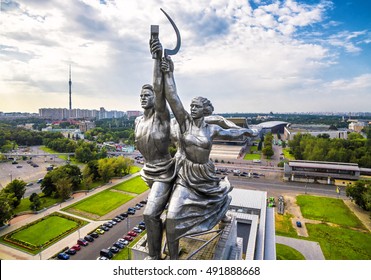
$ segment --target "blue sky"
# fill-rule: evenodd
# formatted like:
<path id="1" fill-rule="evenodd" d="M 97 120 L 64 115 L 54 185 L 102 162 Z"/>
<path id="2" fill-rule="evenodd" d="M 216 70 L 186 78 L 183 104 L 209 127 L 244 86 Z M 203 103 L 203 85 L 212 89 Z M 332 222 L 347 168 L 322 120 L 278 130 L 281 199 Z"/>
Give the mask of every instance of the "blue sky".
<path id="1" fill-rule="evenodd" d="M 160 24 L 160 39 L 165 48 L 173 48 L 176 38 L 173 29 L 160 10 L 161 7 L 174 19 L 181 33 L 182 45 L 178 54 L 172 57 L 175 64 L 175 76 L 179 94 L 186 108 L 193 96 L 205 96 L 213 102 L 216 113 L 231 112 L 358 112 L 371 111 L 371 1 L 353 0 L 346 1 L 336 0 L 279 1 L 267 0 L 193 0 L 183 1 L 121 0 L 27 0 L 19 1 L 1 0 L 0 25 L 0 112 L 38 112 L 39 107 L 68 108 L 68 71 L 70 63 L 72 68 L 72 91 L 74 108 L 97 109 L 104 107 L 108 110 L 140 110 L 139 93 L 142 85 L 151 82 L 153 61 L 148 49 L 150 24 Z"/>

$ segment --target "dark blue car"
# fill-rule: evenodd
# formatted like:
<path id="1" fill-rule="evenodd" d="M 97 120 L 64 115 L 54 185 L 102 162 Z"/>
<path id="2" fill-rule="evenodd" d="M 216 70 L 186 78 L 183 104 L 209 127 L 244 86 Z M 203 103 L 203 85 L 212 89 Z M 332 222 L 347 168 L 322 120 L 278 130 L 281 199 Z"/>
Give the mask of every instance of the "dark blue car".
<path id="1" fill-rule="evenodd" d="M 70 257 L 67 253 L 63 252 L 58 254 L 58 259 L 63 260 L 68 260 Z"/>

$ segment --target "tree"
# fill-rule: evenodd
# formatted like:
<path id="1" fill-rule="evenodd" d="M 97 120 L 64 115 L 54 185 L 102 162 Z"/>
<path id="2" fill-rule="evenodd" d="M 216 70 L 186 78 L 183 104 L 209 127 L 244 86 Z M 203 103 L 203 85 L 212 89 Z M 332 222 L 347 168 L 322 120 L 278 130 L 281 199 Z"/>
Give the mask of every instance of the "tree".
<path id="1" fill-rule="evenodd" d="M 41 203 L 40 198 L 37 193 L 32 193 L 29 199 L 31 201 L 30 208 L 31 210 L 36 211 L 40 209 Z"/>
<path id="2" fill-rule="evenodd" d="M 72 184 L 71 179 L 66 177 L 62 177 L 56 181 L 56 190 L 58 194 L 58 196 L 62 198 L 64 200 L 69 199 L 72 193 Z"/>
<path id="3" fill-rule="evenodd" d="M 26 183 L 22 180 L 21 180 L 16 179 L 11 182 L 4 188 L 4 192 L 10 194 L 14 194 L 15 200 L 13 200 L 13 206 L 14 208 L 18 206 L 19 205 L 24 194 L 26 190 Z"/>
<path id="4" fill-rule="evenodd" d="M 4 225 L 12 216 L 13 207 L 9 201 L 8 196 L 4 191 L 1 191 L 0 194 L 0 226 Z"/>
<path id="5" fill-rule="evenodd" d="M 109 160 L 110 159 L 105 158 L 103 159 L 98 160 L 98 171 L 101 178 L 105 183 L 109 182 L 109 181 L 114 175 L 114 168 Z"/>
<path id="6" fill-rule="evenodd" d="M 271 158 L 274 154 L 274 152 L 272 146 L 268 146 L 264 147 L 262 151 L 263 153 L 266 157 L 267 158 Z"/>
<path id="7" fill-rule="evenodd" d="M 368 196 L 370 191 L 370 186 L 364 181 L 356 181 L 354 185 L 348 185 L 346 188 L 346 194 L 347 196 L 352 198 L 356 204 L 362 208 L 362 209 L 367 210 L 367 208 L 365 198 L 368 200 Z"/>

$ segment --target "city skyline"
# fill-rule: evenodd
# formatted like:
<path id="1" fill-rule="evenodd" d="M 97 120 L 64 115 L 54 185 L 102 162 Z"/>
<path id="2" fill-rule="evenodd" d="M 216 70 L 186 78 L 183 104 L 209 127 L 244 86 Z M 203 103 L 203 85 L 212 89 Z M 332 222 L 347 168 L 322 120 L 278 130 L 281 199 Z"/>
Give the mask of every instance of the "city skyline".
<path id="1" fill-rule="evenodd" d="M 205 96 L 213 102 L 216 113 L 241 112 L 369 112 L 371 101 L 371 26 L 367 13 L 371 8 L 371 3 L 358 0 L 344 2 L 339 0 L 275 1 L 271 0 L 231 1 L 225 0 L 203 1 L 188 1 L 180 6 L 176 1 L 136 1 L 92 0 L 70 1 L 53 0 L 43 3 L 34 0 L 24 1 L 1 1 L 0 14 L 0 60 L 0 112 L 38 112 L 38 108 L 69 108 L 69 66 L 73 68 L 72 107 L 92 109 L 103 107 L 113 110 L 140 110 L 139 94 L 142 84 L 151 83 L 153 61 L 148 49 L 150 25 L 157 24 L 161 27 L 159 36 L 164 48 L 173 48 L 176 38 L 171 26 L 160 10 L 161 7 L 171 16 L 179 28 L 182 38 L 182 45 L 179 53 L 172 58 L 175 64 L 175 75 L 179 94 L 186 109 L 194 96 Z"/>

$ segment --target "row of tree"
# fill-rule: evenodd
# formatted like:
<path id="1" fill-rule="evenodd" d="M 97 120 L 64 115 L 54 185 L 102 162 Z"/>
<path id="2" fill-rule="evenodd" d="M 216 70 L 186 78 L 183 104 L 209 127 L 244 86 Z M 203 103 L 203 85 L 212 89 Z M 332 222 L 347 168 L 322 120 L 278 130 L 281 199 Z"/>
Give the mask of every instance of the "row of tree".
<path id="1" fill-rule="evenodd" d="M 295 135 L 293 139 L 288 142 L 290 149 L 290 153 L 293 154 L 296 159 L 301 160 L 326 161 L 337 162 L 358 163 L 360 167 L 371 168 L 371 130 L 368 130 L 368 138 L 366 139 L 361 135 L 357 133 L 351 133 L 348 135 L 348 139 L 330 139 L 328 134 L 323 134 L 316 137 L 309 134 L 303 134 L 299 133 Z"/>
<path id="2" fill-rule="evenodd" d="M 366 181 L 360 180 L 361 181 L 357 181 L 354 185 L 348 185 L 346 189 L 346 195 L 352 199 L 359 206 L 363 209 L 367 211 L 371 211 L 371 188 L 370 181 Z M 370 215 L 371 217 L 371 212 Z"/>
<path id="3" fill-rule="evenodd" d="M 15 179 L 0 191 L 0 226 L 4 225 L 11 217 L 13 215 L 13 211 L 21 202 L 21 200 L 26 190 L 26 183 L 22 180 Z"/>

